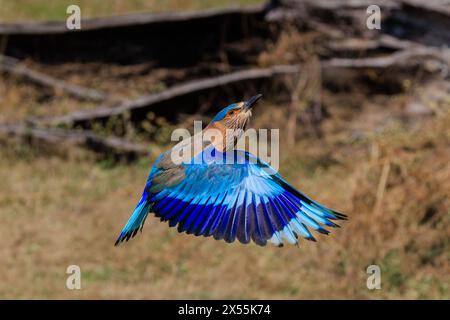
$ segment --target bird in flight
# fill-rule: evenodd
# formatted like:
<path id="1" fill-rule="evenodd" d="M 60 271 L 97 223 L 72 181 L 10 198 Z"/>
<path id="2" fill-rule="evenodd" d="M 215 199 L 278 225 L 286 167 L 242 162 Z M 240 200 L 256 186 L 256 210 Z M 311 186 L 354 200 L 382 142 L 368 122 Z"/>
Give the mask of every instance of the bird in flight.
<path id="1" fill-rule="evenodd" d="M 246 101 L 231 104 L 217 114 L 201 133 L 182 141 L 158 157 L 150 172 L 142 195 L 131 216 L 118 237 L 115 245 L 134 237 L 142 228 L 149 213 L 153 213 L 163 221 L 167 221 L 170 227 L 177 227 L 179 232 L 223 240 L 230 243 L 237 240 L 245 245 L 251 241 L 262 247 L 269 242 L 281 247 L 284 242 L 298 244 L 299 237 L 315 241 L 312 230 L 323 234 L 330 233 L 324 227 L 339 227 L 331 220 L 346 220 L 346 215 L 332 210 L 318 203 L 293 187 L 267 164 L 251 153 L 235 148 L 236 142 L 248 124 L 252 107 L 262 95 L 256 95 Z M 200 140 L 202 147 L 190 156 L 188 151 Z"/>

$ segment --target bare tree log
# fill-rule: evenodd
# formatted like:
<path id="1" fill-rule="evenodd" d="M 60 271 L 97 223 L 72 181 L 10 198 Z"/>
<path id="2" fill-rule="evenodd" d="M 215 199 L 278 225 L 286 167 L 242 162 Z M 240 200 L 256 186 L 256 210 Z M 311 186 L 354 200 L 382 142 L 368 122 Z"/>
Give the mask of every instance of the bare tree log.
<path id="1" fill-rule="evenodd" d="M 265 39 L 270 30 L 264 20 L 265 10 L 264 4 L 245 7 L 216 8 L 207 10 L 160 13 L 140 13 L 109 17 L 82 19 L 80 30 L 68 30 L 65 21 L 29 23 L 0 23 L 0 43 L 3 37 L 8 39 L 4 54 L 18 58 L 31 57 L 36 61 L 44 63 L 73 62 L 91 62 L 95 61 L 128 64 L 151 61 L 161 67 L 179 67 L 195 65 L 198 61 L 205 60 L 205 53 L 211 61 L 219 62 L 222 45 L 255 38 Z"/>
<path id="2" fill-rule="evenodd" d="M 173 108 L 172 113 L 176 112 L 176 103 L 172 103 L 175 99 L 190 95 L 200 95 L 206 91 L 244 82 L 268 79 L 278 75 L 299 73 L 300 69 L 298 65 L 282 65 L 269 68 L 257 68 L 244 70 L 224 75 L 198 80 L 192 81 L 172 87 L 159 93 L 142 96 L 134 100 L 125 101 L 113 107 L 106 105 L 100 106 L 96 109 L 81 111 L 77 111 L 66 115 L 41 119 L 34 119 L 33 122 L 46 125 L 58 126 L 59 125 L 75 125 L 93 121 L 105 119 L 110 117 L 123 114 L 127 112 L 134 112 L 138 110 L 142 110 L 149 111 L 157 105 L 163 103 L 169 103 L 173 104 Z"/>
<path id="3" fill-rule="evenodd" d="M 122 15 L 107 17 L 81 19 L 82 29 L 74 32 L 80 32 L 121 27 L 128 27 L 138 25 L 149 25 L 163 23 L 190 21 L 204 19 L 213 19 L 225 15 L 250 14 L 258 14 L 264 11 L 264 5 L 252 5 L 254 6 L 240 7 L 216 8 L 198 11 L 165 12 L 161 13 L 139 13 Z M 40 34 L 73 33 L 74 31 L 68 29 L 65 21 L 54 21 L 50 22 L 7 23 L 0 23 L 0 34 L 10 35 L 29 34 L 35 35 Z"/>
<path id="4" fill-rule="evenodd" d="M 76 98 L 84 100 L 90 100 L 100 102 L 108 99 L 108 95 L 99 91 L 68 83 L 62 80 L 54 78 L 50 76 L 37 71 L 32 70 L 23 65 L 15 58 L 0 55 L 0 70 L 3 70 L 9 73 L 26 79 L 27 80 L 44 87 L 48 87 L 57 91 L 63 91 Z"/>
<path id="5" fill-rule="evenodd" d="M 117 157 L 122 157 L 131 160 L 143 155 L 147 155 L 150 153 L 149 149 L 142 145 L 133 143 L 117 137 L 103 137 L 89 131 L 57 129 L 47 129 L 28 127 L 22 124 L 0 124 L 0 134 L 6 136 L 12 136 L 41 142 L 52 145 L 75 145 L 85 147 L 98 153 L 113 155 Z"/>

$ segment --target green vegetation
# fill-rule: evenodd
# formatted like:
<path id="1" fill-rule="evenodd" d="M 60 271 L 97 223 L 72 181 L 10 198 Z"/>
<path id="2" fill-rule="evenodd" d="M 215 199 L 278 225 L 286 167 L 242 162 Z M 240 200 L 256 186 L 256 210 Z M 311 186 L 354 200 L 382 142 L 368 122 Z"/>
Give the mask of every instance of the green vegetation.
<path id="1" fill-rule="evenodd" d="M 261 3 L 264 1 L 258 0 L 231 0 L 227 1 L 217 0 L 119 0 L 106 1 L 102 0 L 59 0 L 55 1 L 37 0 L 20 0 L 14 1 L 0 0 L 0 21 L 35 21 L 58 20 L 63 20 L 67 18 L 66 8 L 70 5 L 77 5 L 81 8 L 82 18 L 92 17 L 105 16 L 138 12 L 153 12 L 172 11 L 187 10 L 206 9 L 216 7 L 222 7 L 236 5 L 248 5 Z"/>

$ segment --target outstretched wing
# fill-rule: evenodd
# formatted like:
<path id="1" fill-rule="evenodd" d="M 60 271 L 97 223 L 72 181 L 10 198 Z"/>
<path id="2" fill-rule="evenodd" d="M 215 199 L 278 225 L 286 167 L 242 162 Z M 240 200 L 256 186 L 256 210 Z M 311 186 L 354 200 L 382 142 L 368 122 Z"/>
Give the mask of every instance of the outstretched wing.
<path id="1" fill-rule="evenodd" d="M 194 235 L 213 236 L 216 240 L 223 239 L 227 242 L 233 242 L 236 238 L 242 243 L 247 243 L 252 240 L 259 245 L 265 245 L 268 240 L 277 245 L 282 245 L 284 240 L 296 245 L 298 236 L 315 241 L 310 229 L 326 234 L 330 233 L 323 226 L 338 227 L 330 220 L 346 219 L 346 216 L 325 207 L 312 200 L 291 186 L 277 174 L 272 174 L 273 169 L 247 152 L 232 151 L 232 164 L 215 161 L 220 158 L 225 159 L 228 155 L 224 153 L 217 157 L 219 152 L 213 150 L 213 154 L 205 151 L 188 164 L 175 165 L 165 165 L 163 158 L 150 175 L 143 197 L 152 205 L 151 211 L 163 221 L 167 221 L 171 227 L 177 226 L 179 231 Z M 212 155 L 215 156 L 213 161 L 206 159 Z"/>

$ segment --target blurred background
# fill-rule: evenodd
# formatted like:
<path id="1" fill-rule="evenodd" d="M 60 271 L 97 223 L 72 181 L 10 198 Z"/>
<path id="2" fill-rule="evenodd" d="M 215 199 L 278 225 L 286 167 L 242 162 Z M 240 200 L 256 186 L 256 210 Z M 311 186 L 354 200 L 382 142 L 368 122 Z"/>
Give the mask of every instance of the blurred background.
<path id="1" fill-rule="evenodd" d="M 0 0 L 0 298 L 137 299 L 320 299 L 324 298 L 389 299 L 449 299 L 450 249 L 450 53 L 450 1 L 373 1 L 243 0 L 227 1 L 210 0 L 56 1 Z M 299 247 L 247 246 L 180 234 L 157 219 L 148 218 L 142 234 L 123 246 L 114 247 L 114 241 L 138 200 L 154 158 L 171 146 L 171 130 L 182 127 L 192 130 L 194 119 L 208 122 L 211 116 L 228 104 L 247 98 L 261 92 L 265 98 L 255 107 L 251 127 L 280 129 L 280 173 L 292 184 L 316 200 L 350 217 L 328 236 L 318 235 L 318 243 L 301 241 Z M 77 264 L 81 269 L 81 290 L 66 289 L 66 267 Z M 366 268 L 373 263 L 381 268 L 381 290 L 368 290 Z M 66 8 L 74 3 L 81 9 L 81 30 L 68 30 Z M 366 10 L 372 4 L 380 6 L 380 29 L 367 27 L 376 25 L 377 9 Z"/>

